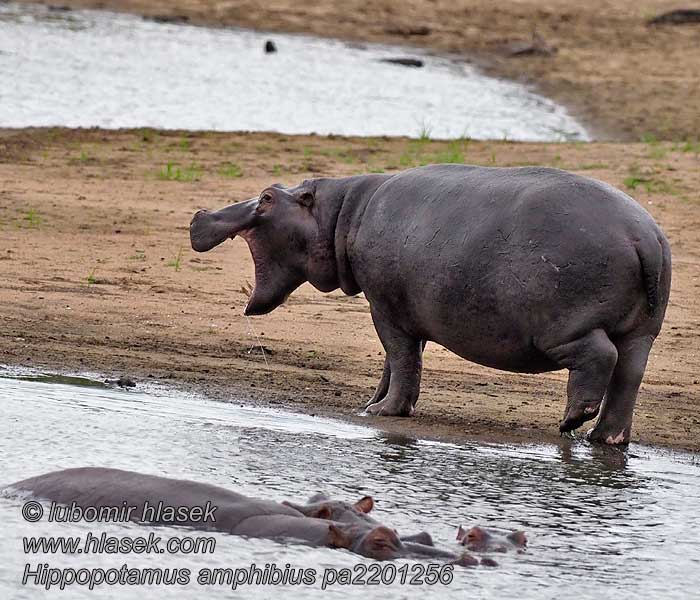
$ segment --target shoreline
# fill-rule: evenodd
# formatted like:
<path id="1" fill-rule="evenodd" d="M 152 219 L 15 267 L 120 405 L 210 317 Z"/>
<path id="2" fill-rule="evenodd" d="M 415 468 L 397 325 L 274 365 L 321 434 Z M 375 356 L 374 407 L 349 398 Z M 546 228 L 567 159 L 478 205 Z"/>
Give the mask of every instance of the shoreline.
<path id="1" fill-rule="evenodd" d="M 238 395 L 291 410 L 346 418 L 412 437 L 547 442 L 559 441 L 558 423 L 565 406 L 566 372 L 526 375 L 497 371 L 470 363 L 432 343 L 426 348 L 424 378 L 415 418 L 357 417 L 372 393 L 382 370 L 383 354 L 363 297 L 347 297 L 338 291 L 323 295 L 306 284 L 270 315 L 246 319 L 242 314 L 254 271 L 246 242 L 236 239 L 202 256 L 189 249 L 188 224 L 197 208 L 216 208 L 255 194 L 275 180 L 290 186 L 306 178 L 399 170 L 427 162 L 455 161 L 494 166 L 542 165 L 558 167 L 606 181 L 630 193 L 649 210 L 669 236 L 674 256 L 674 281 L 665 326 L 655 344 L 637 405 L 632 442 L 696 451 L 700 450 L 697 427 L 700 422 L 700 354 L 697 350 L 700 273 L 700 152 L 679 144 L 537 143 L 414 140 L 405 138 L 354 138 L 268 134 L 50 128 L 0 131 L 0 259 L 0 364 L 133 376 L 203 389 L 215 399 Z"/>
<path id="2" fill-rule="evenodd" d="M 176 379 L 160 380 L 148 378 L 145 369 L 135 381 L 136 387 L 128 389 L 138 393 L 150 394 L 154 386 L 156 390 L 165 390 L 169 394 L 182 393 L 198 399 L 213 402 L 220 402 L 257 409 L 265 409 L 328 419 L 367 428 L 391 443 L 435 442 L 444 444 L 465 445 L 473 444 L 516 447 L 545 446 L 555 447 L 564 452 L 587 447 L 594 458 L 612 466 L 623 465 L 630 450 L 628 446 L 623 447 L 590 444 L 580 432 L 563 435 L 542 433 L 535 438 L 513 432 L 473 433 L 469 434 L 442 426 L 411 424 L 411 418 L 378 418 L 355 411 L 348 413 L 334 408 L 299 406 L 291 406 L 284 401 L 285 392 L 278 390 L 263 390 L 252 388 L 238 388 L 218 382 L 202 385 Z M 105 379 L 107 374 L 84 369 L 83 371 L 67 369 L 54 363 L 33 366 L 0 364 L 0 369 L 7 367 L 30 370 L 32 375 L 40 374 L 87 378 L 99 383 Z M 636 450 L 667 453 L 675 461 L 696 461 L 700 450 L 674 446 L 634 441 L 631 452 Z"/>
<path id="3" fill-rule="evenodd" d="M 622 0 L 613 7 L 603 0 L 583 4 L 568 0 L 558 0 L 545 8 L 536 0 L 500 4 L 479 0 L 473 1 L 421 0 L 399 10 L 391 0 L 377 0 L 370 9 L 358 0 L 321 0 L 310 7 L 288 0 L 281 0 L 272 8 L 239 0 L 174 0 L 64 0 L 61 9 L 82 8 L 112 10 L 167 22 L 220 27 L 240 27 L 273 33 L 299 33 L 353 42 L 386 43 L 456 56 L 473 65 L 486 75 L 521 83 L 561 105 L 599 141 L 635 141 L 645 137 L 668 140 L 697 140 L 700 136 L 700 124 L 694 104 L 687 100 L 700 95 L 700 55 L 693 51 L 700 37 L 700 26 L 649 26 L 649 19 L 669 8 L 662 0 Z M 52 0 L 18 0 L 22 3 L 52 5 Z"/>

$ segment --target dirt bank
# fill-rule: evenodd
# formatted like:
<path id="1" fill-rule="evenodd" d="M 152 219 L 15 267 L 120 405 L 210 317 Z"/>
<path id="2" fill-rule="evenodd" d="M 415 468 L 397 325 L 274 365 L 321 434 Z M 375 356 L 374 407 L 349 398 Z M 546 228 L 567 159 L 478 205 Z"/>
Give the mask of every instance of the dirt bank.
<path id="1" fill-rule="evenodd" d="M 219 397 L 246 396 L 310 412 L 347 415 L 357 411 L 370 395 L 382 369 L 382 354 L 364 299 L 320 293 L 305 285 L 284 306 L 267 316 L 246 320 L 241 314 L 254 273 L 246 244 L 238 238 L 203 256 L 190 250 L 187 223 L 198 207 L 215 207 L 252 195 L 276 180 L 290 185 L 308 176 L 353 174 L 375 170 L 395 170 L 426 162 L 462 161 L 490 165 L 544 164 L 561 167 L 599 178 L 630 191 L 656 217 L 671 239 L 674 255 L 673 293 L 664 330 L 654 348 L 636 412 L 634 440 L 700 450 L 700 351 L 698 340 L 700 321 L 700 145 L 661 143 L 637 144 L 522 144 L 499 142 L 436 142 L 400 139 L 355 139 L 271 134 L 162 133 L 149 130 L 121 132 L 54 130 L 0 131 L 0 362 L 131 375 L 197 386 Z M 554 440 L 564 407 L 565 373 L 530 376 L 502 373 L 471 364 L 432 344 L 426 351 L 426 369 L 417 418 L 407 420 L 377 419 L 378 424 L 396 432 L 444 437 L 474 436 L 492 439 Z"/>
<path id="2" fill-rule="evenodd" d="M 262 30 L 304 32 L 356 41 L 372 41 L 414 45 L 465 56 L 494 74 L 533 83 L 547 95 L 570 107 L 600 139 L 638 140 L 644 135 L 653 135 L 660 139 L 684 140 L 700 138 L 700 115 L 696 100 L 700 95 L 700 24 L 647 26 L 648 19 L 673 8 L 700 7 L 696 0 L 674 3 L 663 0 L 591 0 L 584 2 L 573 0 L 526 0 L 495 2 L 488 0 L 372 0 L 338 0 L 254 2 L 247 0 L 61 0 L 61 6 L 106 8 L 159 17 L 187 19 L 190 23 L 248 27 Z M 535 31 L 545 49 L 557 48 L 553 54 L 528 54 Z M 57 4 L 56 0 L 45 0 L 44 4 Z"/>

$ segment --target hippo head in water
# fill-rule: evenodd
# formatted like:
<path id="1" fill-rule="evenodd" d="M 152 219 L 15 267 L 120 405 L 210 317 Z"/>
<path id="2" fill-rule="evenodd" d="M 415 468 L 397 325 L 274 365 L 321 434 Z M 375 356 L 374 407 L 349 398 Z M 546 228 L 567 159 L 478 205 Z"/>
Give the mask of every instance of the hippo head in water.
<path id="1" fill-rule="evenodd" d="M 283 500 L 282 504 L 292 507 L 308 517 L 322 519 L 342 523 L 346 523 L 371 528 L 382 524 L 368 514 L 374 509 L 374 499 L 370 496 L 365 496 L 353 504 L 339 500 L 335 500 L 322 493 L 318 493 L 309 498 L 306 505 L 298 504 Z M 402 535 L 398 538 L 403 542 L 415 543 L 424 546 L 433 546 L 433 540 L 429 533 L 421 532 L 416 534 Z"/>
<path id="2" fill-rule="evenodd" d="M 255 266 L 255 285 L 244 311 L 246 315 L 259 315 L 268 313 L 283 303 L 294 290 L 307 281 L 320 291 L 329 292 L 341 287 L 347 293 L 355 294 L 360 291 L 351 274 L 345 254 L 345 241 L 349 228 L 346 222 L 351 217 L 341 214 L 346 196 L 359 197 L 372 193 L 388 177 L 378 175 L 341 180 L 317 179 L 303 182 L 296 187 L 286 188 L 279 184 L 274 184 L 262 190 L 258 197 L 236 203 L 216 211 L 200 210 L 193 216 L 190 226 L 191 245 L 195 251 L 206 252 L 228 239 L 240 236 L 247 242 Z"/>
<path id="3" fill-rule="evenodd" d="M 467 530 L 459 526 L 457 534 L 457 542 L 465 546 L 470 550 L 476 552 L 500 552 L 504 553 L 510 550 L 515 550 L 519 552 L 523 552 L 527 545 L 527 537 L 523 531 L 515 531 L 508 533 L 501 533 L 494 530 L 488 530 L 481 527 L 475 526 Z"/>

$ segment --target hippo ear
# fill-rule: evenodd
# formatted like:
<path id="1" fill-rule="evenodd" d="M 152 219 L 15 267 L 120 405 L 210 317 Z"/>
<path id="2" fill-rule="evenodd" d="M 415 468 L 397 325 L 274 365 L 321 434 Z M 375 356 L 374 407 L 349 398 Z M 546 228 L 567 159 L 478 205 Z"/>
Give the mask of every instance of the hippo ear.
<path id="1" fill-rule="evenodd" d="M 365 513 L 370 513 L 374 506 L 374 502 L 372 496 L 365 496 L 353 505 L 359 511 Z"/>
<path id="2" fill-rule="evenodd" d="M 334 523 L 329 523 L 328 536 L 328 547 L 349 549 L 352 543 L 352 537 L 351 532 L 342 529 Z"/>
<path id="3" fill-rule="evenodd" d="M 465 529 L 460 525 L 459 525 L 456 538 L 458 542 L 462 542 L 466 537 L 467 533 Z"/>
<path id="4" fill-rule="evenodd" d="M 313 192 L 306 190 L 302 190 L 296 197 L 298 203 L 304 206 L 309 207 L 313 205 L 315 200 Z"/>
<path id="5" fill-rule="evenodd" d="M 522 547 L 527 547 L 527 538 L 525 532 L 521 531 L 515 531 L 507 535 L 507 539 L 511 541 L 514 545 Z"/>

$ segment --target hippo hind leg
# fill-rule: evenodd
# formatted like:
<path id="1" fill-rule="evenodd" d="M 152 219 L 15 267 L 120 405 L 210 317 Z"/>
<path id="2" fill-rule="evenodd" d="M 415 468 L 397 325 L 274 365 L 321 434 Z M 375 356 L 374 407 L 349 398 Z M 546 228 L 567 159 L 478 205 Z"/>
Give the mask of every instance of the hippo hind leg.
<path id="1" fill-rule="evenodd" d="M 546 347 L 545 354 L 560 367 L 569 369 L 569 378 L 567 388 L 567 404 L 564 417 L 560 424 L 560 432 L 567 432 L 578 428 L 585 422 L 597 416 L 605 393 L 612 376 L 618 357 L 617 349 L 602 329 L 594 329 L 582 337 L 560 344 Z"/>
<path id="2" fill-rule="evenodd" d="M 629 442 L 632 424 L 633 412 L 638 392 L 644 373 L 649 353 L 655 336 L 648 335 L 626 338 L 617 342 L 618 360 L 606 392 L 606 396 L 601 409 L 599 418 L 593 429 L 588 432 L 587 437 L 590 441 L 612 444 L 625 444 Z"/>
<path id="3" fill-rule="evenodd" d="M 419 394 L 422 365 L 422 341 L 411 336 L 393 325 L 374 309 L 370 307 L 373 320 L 377 332 L 386 352 L 386 358 L 384 370 L 380 383 L 370 404 L 365 408 L 369 414 L 388 416 L 411 416 L 414 412 L 414 407 Z"/>

